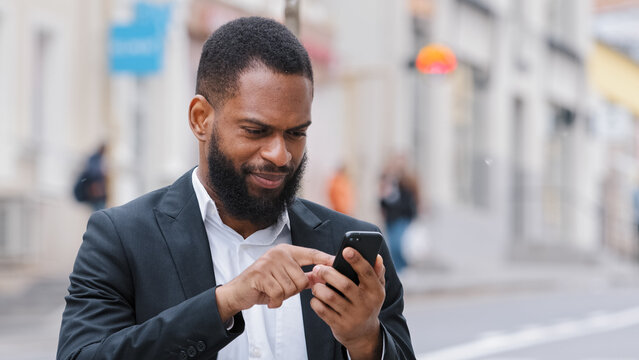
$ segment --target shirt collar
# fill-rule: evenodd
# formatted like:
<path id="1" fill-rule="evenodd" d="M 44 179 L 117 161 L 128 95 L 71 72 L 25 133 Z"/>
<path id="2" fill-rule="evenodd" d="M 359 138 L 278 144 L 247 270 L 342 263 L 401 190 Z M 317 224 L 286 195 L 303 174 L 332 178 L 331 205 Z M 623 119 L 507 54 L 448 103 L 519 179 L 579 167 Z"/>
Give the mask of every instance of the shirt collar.
<path id="1" fill-rule="evenodd" d="M 223 223 L 221 219 L 216 205 L 200 181 L 197 175 L 198 167 L 196 167 L 192 172 L 192 184 L 197 198 L 200 211 L 202 217 L 202 221 L 206 224 L 207 220 L 214 222 L 215 224 L 222 225 Z M 267 231 L 273 235 L 273 240 L 280 234 L 285 227 L 290 231 L 290 221 L 287 209 L 285 209 L 276 223 L 264 229 L 258 231 L 258 232 Z"/>

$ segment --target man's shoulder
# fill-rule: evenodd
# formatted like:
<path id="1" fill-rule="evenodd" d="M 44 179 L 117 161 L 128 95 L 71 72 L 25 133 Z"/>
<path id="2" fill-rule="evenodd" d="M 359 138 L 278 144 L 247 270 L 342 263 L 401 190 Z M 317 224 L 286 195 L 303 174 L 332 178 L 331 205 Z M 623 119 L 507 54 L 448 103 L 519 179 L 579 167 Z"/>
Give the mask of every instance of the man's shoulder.
<path id="1" fill-rule="evenodd" d="M 170 186 L 168 186 L 153 191 L 138 197 L 124 204 L 102 210 L 102 212 L 115 222 L 137 222 L 141 220 L 154 217 L 154 210 L 162 200 Z"/>
<path id="2" fill-rule="evenodd" d="M 155 217 L 154 212 L 158 209 L 163 212 L 167 212 L 174 209 L 178 211 L 182 207 L 186 204 L 191 196 L 195 196 L 190 180 L 191 171 L 189 171 L 172 184 L 147 193 L 136 198 L 122 205 L 103 210 L 109 217 L 115 220 L 138 220 Z"/>
<path id="3" fill-rule="evenodd" d="M 369 222 L 355 218 L 345 214 L 341 213 L 309 200 L 300 198 L 297 198 L 293 206 L 299 208 L 306 208 L 322 222 L 326 221 L 330 221 L 334 224 L 339 224 L 353 229 L 379 231 L 378 226 Z"/>

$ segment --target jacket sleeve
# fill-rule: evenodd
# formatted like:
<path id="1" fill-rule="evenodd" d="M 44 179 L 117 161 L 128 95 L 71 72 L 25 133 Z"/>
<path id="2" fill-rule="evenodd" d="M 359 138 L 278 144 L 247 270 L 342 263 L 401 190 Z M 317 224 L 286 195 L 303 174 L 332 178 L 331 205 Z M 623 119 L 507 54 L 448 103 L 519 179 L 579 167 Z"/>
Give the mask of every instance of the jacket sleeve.
<path id="1" fill-rule="evenodd" d="M 385 342 L 384 360 L 407 359 L 415 359 L 415 357 L 406 320 L 403 315 L 404 304 L 403 297 L 403 289 L 391 260 L 388 249 L 384 241 L 382 244 L 382 248 L 380 252 L 383 258 L 386 270 L 386 297 L 382 306 L 379 317 Z"/>
<path id="2" fill-rule="evenodd" d="M 59 360 L 92 359 L 98 360 L 115 359 L 206 359 L 213 358 L 217 352 L 244 331 L 244 323 L 241 313 L 235 316 L 235 325 L 228 331 L 223 323 L 217 310 L 214 287 L 166 310 L 140 324 L 136 323 L 133 280 L 128 262 L 119 236 L 109 216 L 101 210 L 91 215 L 70 279 L 70 284 L 60 332 L 57 356 Z"/>

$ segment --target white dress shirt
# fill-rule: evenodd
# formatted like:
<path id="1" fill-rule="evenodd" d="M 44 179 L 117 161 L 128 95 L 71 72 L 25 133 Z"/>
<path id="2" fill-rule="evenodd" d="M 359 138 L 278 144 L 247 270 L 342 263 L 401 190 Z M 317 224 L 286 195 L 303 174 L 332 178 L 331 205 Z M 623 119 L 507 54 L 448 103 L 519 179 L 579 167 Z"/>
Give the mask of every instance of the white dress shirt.
<path id="1" fill-rule="evenodd" d="M 220 351 L 216 359 L 307 359 L 306 345 L 300 297 L 298 294 L 284 301 L 281 307 L 274 309 L 268 309 L 267 305 L 256 305 L 242 312 L 245 322 L 245 331 Z M 217 285 L 231 281 L 267 251 L 278 244 L 291 244 L 290 222 L 286 210 L 281 216 L 276 224 L 256 232 L 245 239 L 235 231 L 222 222 L 215 204 L 198 178 L 196 168 L 192 173 L 192 182 L 208 237 Z"/>

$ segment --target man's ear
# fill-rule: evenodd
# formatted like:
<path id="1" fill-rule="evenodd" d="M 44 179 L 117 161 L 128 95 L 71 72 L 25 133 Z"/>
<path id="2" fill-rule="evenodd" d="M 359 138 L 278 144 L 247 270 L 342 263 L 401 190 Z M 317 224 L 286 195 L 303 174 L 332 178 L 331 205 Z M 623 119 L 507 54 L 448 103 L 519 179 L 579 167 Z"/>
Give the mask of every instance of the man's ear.
<path id="1" fill-rule="evenodd" d="M 189 124 L 192 131 L 196 138 L 201 142 L 207 142 L 210 138 L 211 123 L 214 119 L 215 111 L 213 108 L 203 96 L 199 94 L 192 98 L 189 107 Z"/>

